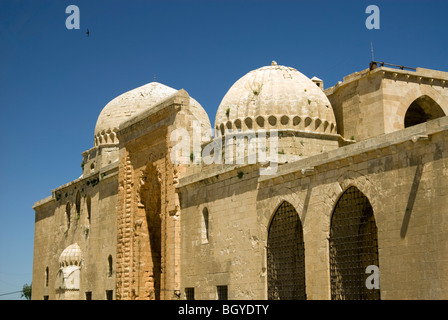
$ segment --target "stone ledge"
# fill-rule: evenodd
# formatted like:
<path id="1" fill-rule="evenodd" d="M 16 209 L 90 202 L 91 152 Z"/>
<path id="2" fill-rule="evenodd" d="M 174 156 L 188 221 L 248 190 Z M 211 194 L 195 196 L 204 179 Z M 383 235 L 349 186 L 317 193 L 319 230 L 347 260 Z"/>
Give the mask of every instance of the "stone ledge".
<path id="1" fill-rule="evenodd" d="M 34 209 L 50 202 L 56 200 L 55 193 L 64 189 L 69 188 L 76 184 L 78 184 L 85 180 L 87 180 L 93 177 L 97 176 L 100 181 L 109 178 L 118 174 L 118 160 L 104 167 L 97 171 L 84 176 L 82 176 L 70 182 L 60 186 L 52 190 L 52 195 L 45 198 L 36 202 L 32 207 Z"/>
<path id="2" fill-rule="evenodd" d="M 448 72 L 422 68 L 418 68 L 414 71 L 410 70 L 404 70 L 387 67 L 379 67 L 373 70 L 366 69 L 358 72 L 353 73 L 344 77 L 342 82 L 340 81 L 335 85 L 324 90 L 324 93 L 328 96 L 333 94 L 339 89 L 344 86 L 350 83 L 366 77 L 380 73 L 385 74 L 385 73 L 392 74 L 394 78 L 398 78 L 398 75 L 404 75 L 406 80 L 412 77 L 416 77 L 420 79 L 436 79 L 441 81 L 446 86 L 448 83 Z"/>
<path id="3" fill-rule="evenodd" d="M 51 201 L 55 200 L 54 196 L 52 195 L 50 196 L 49 196 L 34 203 L 34 206 L 33 204 L 32 209 L 34 209 L 43 205 L 50 202 Z"/>
<path id="4" fill-rule="evenodd" d="M 444 131 L 448 131 L 448 116 L 447 116 L 398 131 L 365 140 L 341 147 L 340 148 L 302 159 L 296 160 L 283 164 L 279 160 L 278 165 L 277 173 L 272 175 L 260 175 L 258 182 L 266 181 L 296 172 L 300 171 L 305 175 L 312 174 L 318 171 L 312 169 L 317 166 L 346 159 L 383 148 L 389 147 L 409 141 L 416 142 L 427 139 L 430 135 Z M 260 163 L 250 164 L 247 163 L 243 164 L 229 164 L 213 165 L 209 167 L 205 167 L 198 173 L 188 176 L 182 178 L 176 188 L 183 188 L 187 186 L 213 177 L 213 176 L 220 175 L 231 172 L 237 169 L 255 165 L 262 166 Z"/>
<path id="5" fill-rule="evenodd" d="M 278 168 L 277 173 L 273 175 L 260 176 L 259 181 L 266 181 L 299 171 L 303 169 L 314 167 L 352 157 L 383 148 L 389 147 L 410 141 L 414 143 L 422 140 L 426 141 L 430 136 L 443 131 L 448 131 L 448 116 L 447 116 L 398 131 L 372 138 L 350 145 L 346 146 L 317 155 L 290 163 L 285 164 Z"/>

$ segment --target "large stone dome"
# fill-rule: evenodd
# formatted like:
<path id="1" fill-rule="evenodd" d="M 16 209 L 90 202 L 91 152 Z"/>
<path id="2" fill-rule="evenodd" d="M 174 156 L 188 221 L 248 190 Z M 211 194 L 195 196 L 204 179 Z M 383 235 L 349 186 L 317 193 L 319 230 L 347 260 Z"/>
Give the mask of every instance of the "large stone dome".
<path id="1" fill-rule="evenodd" d="M 271 65 L 251 71 L 238 80 L 229 90 L 224 97 L 218 109 L 215 121 L 215 130 L 222 135 L 226 129 L 238 130 L 277 129 L 289 129 L 331 133 L 336 133 L 336 122 L 333 110 L 328 99 L 322 90 L 314 82 L 294 68 L 278 65 L 274 60 Z"/>
<path id="2" fill-rule="evenodd" d="M 152 82 L 124 93 L 110 101 L 102 110 L 98 118 L 95 129 L 95 146 L 103 144 L 117 144 L 118 142 L 116 135 L 120 124 L 137 114 L 155 106 L 177 92 L 178 90 L 172 88 L 157 82 Z M 206 127 L 210 128 L 210 122 L 207 114 L 200 104 L 194 99 L 190 97 L 190 112 Z"/>

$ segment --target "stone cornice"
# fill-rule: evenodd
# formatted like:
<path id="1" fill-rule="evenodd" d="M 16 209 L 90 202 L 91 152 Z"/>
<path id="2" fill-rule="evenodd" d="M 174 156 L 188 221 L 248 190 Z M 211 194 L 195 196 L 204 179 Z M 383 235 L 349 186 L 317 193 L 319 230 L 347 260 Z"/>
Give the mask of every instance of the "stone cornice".
<path id="1" fill-rule="evenodd" d="M 361 156 L 365 161 L 372 157 L 381 157 L 387 154 L 396 152 L 397 146 L 401 144 L 406 144 L 411 147 L 416 143 L 430 139 L 430 136 L 442 132 L 448 132 L 448 116 L 446 116 L 398 131 L 376 137 L 369 139 L 320 154 L 279 166 L 276 174 L 260 176 L 259 182 L 267 181 L 298 172 L 300 172 L 304 175 L 314 174 L 318 172 L 317 168 L 320 167 L 324 172 L 327 168 L 334 167 L 338 167 L 352 163 L 354 157 Z"/>
<path id="2" fill-rule="evenodd" d="M 436 85 L 446 87 L 448 87 L 448 72 L 441 71 L 422 68 L 418 68 L 414 71 L 410 70 L 403 70 L 394 68 L 384 67 L 379 67 L 373 70 L 366 69 L 349 75 L 344 77 L 342 82 L 338 82 L 335 86 L 327 88 L 324 91 L 327 96 L 332 94 L 341 88 L 350 83 L 372 75 L 378 75 L 388 79 L 404 81 L 415 81 L 423 84 Z"/>
<path id="3" fill-rule="evenodd" d="M 79 185 L 87 181 L 94 179 L 98 179 L 98 183 L 99 182 L 107 178 L 109 178 L 118 174 L 118 161 L 110 164 L 102 168 L 97 171 L 87 175 L 79 177 L 79 178 L 72 181 L 56 188 L 52 190 L 52 195 L 38 201 L 34 204 L 32 208 L 35 209 L 39 207 L 52 201 L 58 200 L 56 194 L 66 189 L 69 189 L 76 185 Z"/>

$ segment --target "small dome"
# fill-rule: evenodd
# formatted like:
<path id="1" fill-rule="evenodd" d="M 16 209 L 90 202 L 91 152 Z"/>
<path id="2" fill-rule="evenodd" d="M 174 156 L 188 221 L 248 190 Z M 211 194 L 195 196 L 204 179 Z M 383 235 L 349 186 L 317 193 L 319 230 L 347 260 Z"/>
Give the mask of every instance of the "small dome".
<path id="1" fill-rule="evenodd" d="M 76 243 L 67 247 L 61 254 L 59 258 L 59 263 L 61 267 L 74 266 L 72 265 L 79 266 L 80 266 L 82 258 L 82 252 L 80 248 L 77 243 Z"/>
<path id="2" fill-rule="evenodd" d="M 258 128 L 271 129 L 287 129 L 306 130 L 331 133 L 336 133 L 336 121 L 332 107 L 325 93 L 310 79 L 294 68 L 278 65 L 274 60 L 270 65 L 251 71 L 238 80 L 229 90 L 224 97 L 218 109 L 215 122 L 215 130 L 223 134 L 225 129 L 242 130 L 254 130 Z"/>
<path id="3" fill-rule="evenodd" d="M 118 131 L 119 125 L 133 116 L 139 113 L 149 109 L 179 91 L 157 82 L 152 82 L 124 93 L 110 101 L 102 110 L 98 118 L 95 129 L 95 146 L 102 144 L 118 144 L 118 140 L 115 133 Z M 199 103 L 190 97 L 190 110 L 193 115 L 206 126 L 210 127 L 210 121 L 205 111 Z"/>

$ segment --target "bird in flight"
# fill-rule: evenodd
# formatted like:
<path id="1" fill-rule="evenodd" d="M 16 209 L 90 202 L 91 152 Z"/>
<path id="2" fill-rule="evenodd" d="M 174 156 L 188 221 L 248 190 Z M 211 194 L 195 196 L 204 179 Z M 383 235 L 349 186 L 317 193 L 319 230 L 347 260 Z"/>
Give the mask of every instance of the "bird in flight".
<path id="1" fill-rule="evenodd" d="M 89 29 L 87 29 L 86 33 L 89 38 L 89 33 L 90 35 Z"/>

